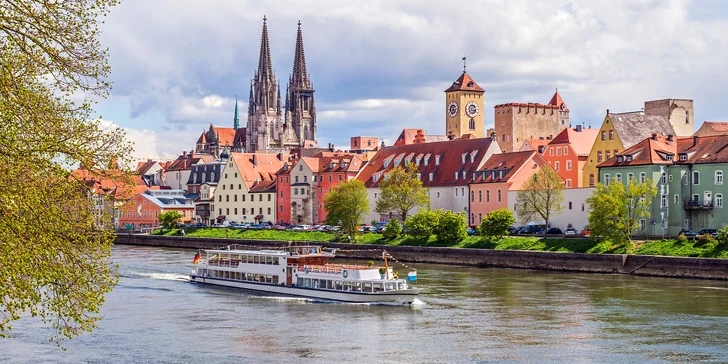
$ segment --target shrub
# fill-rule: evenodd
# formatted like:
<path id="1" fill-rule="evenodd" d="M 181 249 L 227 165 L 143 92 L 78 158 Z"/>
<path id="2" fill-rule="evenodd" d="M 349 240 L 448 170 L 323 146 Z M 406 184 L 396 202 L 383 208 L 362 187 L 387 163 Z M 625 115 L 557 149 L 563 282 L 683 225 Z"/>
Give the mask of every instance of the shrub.
<path id="1" fill-rule="evenodd" d="M 718 234 L 716 239 L 720 244 L 724 245 L 728 245 L 728 226 L 718 230 Z"/>
<path id="2" fill-rule="evenodd" d="M 698 243 L 702 245 L 711 243 L 715 241 L 715 238 L 710 234 L 702 234 L 704 235 L 699 235 L 697 238 Z"/>
<path id="3" fill-rule="evenodd" d="M 678 235 L 676 240 L 680 243 L 683 244 L 687 242 L 688 240 L 688 238 L 684 235 L 680 234 L 682 235 Z"/>
<path id="4" fill-rule="evenodd" d="M 434 232 L 436 235 L 438 240 L 449 245 L 453 245 L 458 243 L 467 237 L 466 217 L 461 213 L 457 213 L 450 211 L 445 211 L 441 210 L 437 212 L 439 216 L 437 225 Z"/>
<path id="5" fill-rule="evenodd" d="M 405 226 L 406 234 L 411 236 L 416 239 L 427 239 L 434 234 L 435 227 L 438 225 L 439 215 L 436 211 L 428 210 L 422 210 L 416 214 L 408 217 L 405 222 Z"/>
<path id="6" fill-rule="evenodd" d="M 399 223 L 397 219 L 393 219 L 386 225 L 383 232 L 383 236 L 384 238 L 389 240 L 394 239 L 401 235 L 402 233 L 402 227 L 400 223 Z"/>
<path id="7" fill-rule="evenodd" d="M 480 227 L 480 234 L 486 238 L 492 240 L 497 240 L 508 234 L 508 227 L 512 226 L 516 221 L 511 211 L 505 208 L 497 210 L 488 213 L 482 221 Z"/>

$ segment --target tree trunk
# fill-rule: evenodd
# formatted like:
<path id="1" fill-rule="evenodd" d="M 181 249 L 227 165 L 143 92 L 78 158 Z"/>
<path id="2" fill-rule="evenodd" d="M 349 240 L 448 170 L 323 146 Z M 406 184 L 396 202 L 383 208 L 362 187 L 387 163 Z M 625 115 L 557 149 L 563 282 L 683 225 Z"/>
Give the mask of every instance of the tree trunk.
<path id="1" fill-rule="evenodd" d="M 544 238 L 547 238 L 549 227 L 549 220 L 547 219 L 545 219 L 545 223 Z"/>

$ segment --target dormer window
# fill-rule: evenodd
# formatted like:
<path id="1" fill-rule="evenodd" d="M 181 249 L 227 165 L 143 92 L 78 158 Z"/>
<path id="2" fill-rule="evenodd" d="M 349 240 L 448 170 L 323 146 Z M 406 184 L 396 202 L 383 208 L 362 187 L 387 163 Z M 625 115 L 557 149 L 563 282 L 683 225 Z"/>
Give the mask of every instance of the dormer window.
<path id="1" fill-rule="evenodd" d="M 500 172 L 499 170 L 499 179 L 502 179 L 503 177 L 503 172 L 505 172 L 501 170 Z"/>
<path id="2" fill-rule="evenodd" d="M 458 179 L 459 174 L 456 170 L 455 175 L 455 180 L 459 180 Z"/>
<path id="3" fill-rule="evenodd" d="M 666 154 L 666 160 L 669 161 L 673 161 L 674 157 L 673 159 L 674 156 L 672 154 L 668 154 L 667 156 Z"/>
<path id="4" fill-rule="evenodd" d="M 679 156 L 679 160 L 682 161 L 686 161 L 687 159 L 687 154 L 680 154 Z"/>
<path id="5" fill-rule="evenodd" d="M 462 156 L 462 164 L 465 164 L 466 160 L 466 154 L 465 152 Z"/>
<path id="6" fill-rule="evenodd" d="M 632 162 L 633 159 L 631 155 L 627 155 L 626 158 L 626 162 Z"/>
<path id="7" fill-rule="evenodd" d="M 440 156 L 438 155 L 435 157 L 435 161 L 436 165 L 439 165 L 440 163 Z"/>
<path id="8" fill-rule="evenodd" d="M 424 158 L 424 165 L 427 166 L 428 166 L 429 162 L 429 156 L 428 156 Z"/>
<path id="9" fill-rule="evenodd" d="M 433 172 L 430 172 L 429 175 L 429 181 L 433 181 L 433 176 L 434 178 Z"/>
<path id="10" fill-rule="evenodd" d="M 622 156 L 617 156 L 617 161 L 618 163 L 622 163 L 624 159 L 624 157 Z"/>

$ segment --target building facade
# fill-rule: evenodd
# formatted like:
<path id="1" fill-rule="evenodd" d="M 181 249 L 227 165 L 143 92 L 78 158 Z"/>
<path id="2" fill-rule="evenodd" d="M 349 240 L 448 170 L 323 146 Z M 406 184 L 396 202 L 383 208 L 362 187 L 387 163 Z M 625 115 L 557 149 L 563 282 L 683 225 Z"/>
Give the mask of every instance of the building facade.
<path id="1" fill-rule="evenodd" d="M 462 74 L 450 87 L 445 90 L 446 102 L 446 137 L 453 139 L 457 139 L 468 134 L 476 138 L 484 138 L 484 128 L 483 107 L 485 90 L 478 85 L 466 72 L 465 68 Z"/>
<path id="2" fill-rule="evenodd" d="M 566 128 L 560 133 L 544 147 L 542 154 L 552 167 L 565 182 L 565 188 L 579 188 L 584 187 L 583 182 L 583 169 L 593 145 L 599 133 L 599 129 L 589 129 L 578 125 L 574 128 Z"/>
<path id="3" fill-rule="evenodd" d="M 165 212 L 172 211 L 178 211 L 182 216 L 181 223 L 189 223 L 193 220 L 194 214 L 194 205 L 193 201 L 197 196 L 193 195 L 189 195 L 183 190 L 166 190 L 148 190 L 133 197 L 125 204 L 120 209 L 119 225 L 122 227 L 131 226 L 134 231 L 142 231 L 159 227 L 159 215 Z"/>
<path id="4" fill-rule="evenodd" d="M 526 139 L 552 138 L 569 126 L 569 110 L 557 90 L 548 104 L 528 103 L 521 103 L 517 102 L 497 105 L 494 108 L 494 125 L 496 136 L 503 152 L 509 152 L 518 151 Z"/>
<path id="5" fill-rule="evenodd" d="M 586 200 L 596 191 L 596 187 L 586 188 L 577 188 L 565 189 L 562 191 L 563 195 L 562 212 L 554 215 L 550 217 L 549 227 L 556 227 L 564 231 L 569 228 L 576 229 L 577 232 L 581 232 L 588 224 L 588 216 L 590 207 Z M 531 223 L 536 224 L 544 224 L 543 218 L 535 221 L 525 221 L 517 214 L 515 203 L 518 190 L 510 190 L 508 193 L 509 207 L 514 214 L 518 225 L 523 225 Z"/>

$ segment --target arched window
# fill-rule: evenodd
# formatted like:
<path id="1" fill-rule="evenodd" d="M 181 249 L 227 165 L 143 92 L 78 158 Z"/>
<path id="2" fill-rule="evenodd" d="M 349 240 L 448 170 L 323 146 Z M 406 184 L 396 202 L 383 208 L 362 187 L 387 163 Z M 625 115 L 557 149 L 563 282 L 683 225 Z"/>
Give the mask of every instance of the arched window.
<path id="1" fill-rule="evenodd" d="M 477 221 L 482 222 L 483 218 L 482 220 L 482 213 L 479 213 L 478 216 L 479 220 Z"/>
<path id="2" fill-rule="evenodd" d="M 471 191 L 471 202 L 474 202 L 474 191 Z"/>
<path id="3" fill-rule="evenodd" d="M 502 202 L 502 194 L 501 189 L 498 189 L 498 193 L 497 198 L 498 198 L 498 202 Z"/>
<path id="4" fill-rule="evenodd" d="M 486 190 L 486 202 L 490 202 L 490 191 L 488 190 Z"/>
<path id="5" fill-rule="evenodd" d="M 482 202 L 482 190 L 479 190 L 479 202 Z"/>
<path id="6" fill-rule="evenodd" d="M 471 213 L 471 224 L 475 224 L 475 217 L 474 213 Z"/>
<path id="7" fill-rule="evenodd" d="M 722 185 L 723 183 L 723 174 L 722 170 L 719 170 L 715 171 L 715 184 L 718 185 Z"/>
<path id="8" fill-rule="evenodd" d="M 475 121 L 472 117 L 469 122 L 469 126 L 470 130 L 475 130 Z"/>

